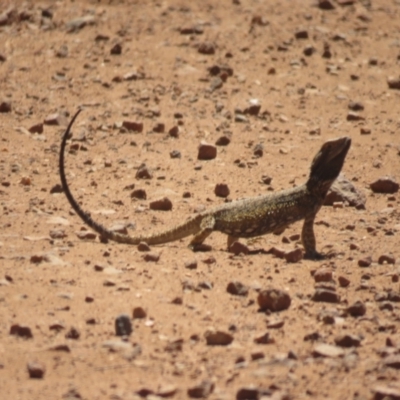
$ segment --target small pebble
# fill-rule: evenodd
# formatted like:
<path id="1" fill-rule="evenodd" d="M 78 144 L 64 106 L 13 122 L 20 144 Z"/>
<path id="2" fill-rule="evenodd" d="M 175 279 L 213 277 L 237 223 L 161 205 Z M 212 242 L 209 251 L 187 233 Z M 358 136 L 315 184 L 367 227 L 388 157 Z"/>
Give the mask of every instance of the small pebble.
<path id="1" fill-rule="evenodd" d="M 135 319 L 142 319 L 147 317 L 147 314 L 143 307 L 138 306 L 133 309 L 133 313 L 132 318 Z"/>
<path id="2" fill-rule="evenodd" d="M 153 178 L 153 174 L 150 168 L 149 168 L 144 164 L 142 164 L 138 169 L 135 176 L 137 180 L 138 179 L 151 179 Z"/>
<path id="3" fill-rule="evenodd" d="M 65 334 L 65 338 L 69 339 L 73 339 L 76 340 L 80 338 L 80 334 L 79 330 L 74 327 L 71 327 L 69 331 Z"/>
<path id="4" fill-rule="evenodd" d="M 28 129 L 30 133 L 35 133 L 42 134 L 44 129 L 43 128 L 43 123 L 38 123 L 32 126 Z"/>
<path id="5" fill-rule="evenodd" d="M 389 89 L 393 89 L 400 90 L 400 77 L 389 77 L 387 80 L 387 82 Z"/>
<path id="6" fill-rule="evenodd" d="M 155 200 L 151 202 L 150 202 L 149 206 L 151 210 L 168 211 L 172 210 L 173 206 L 173 205 L 170 199 L 166 197 L 163 197 L 163 198 Z"/>
<path id="7" fill-rule="evenodd" d="M 382 193 L 391 194 L 396 193 L 399 189 L 399 184 L 393 179 L 395 178 L 387 177 L 388 176 L 380 178 L 379 179 L 371 183 L 370 186 L 371 190 L 376 193 Z"/>
<path id="8" fill-rule="evenodd" d="M 219 330 L 210 329 L 205 332 L 204 336 L 206 340 L 207 345 L 229 345 L 234 340 L 233 336 L 229 333 Z"/>
<path id="9" fill-rule="evenodd" d="M 360 134 L 363 135 L 367 135 L 371 134 L 371 129 L 366 127 L 361 127 L 360 130 Z"/>
<path id="10" fill-rule="evenodd" d="M 148 252 L 142 256 L 143 260 L 147 262 L 158 262 L 160 258 L 160 254 L 155 252 Z"/>
<path id="11" fill-rule="evenodd" d="M 220 184 L 216 184 L 214 191 L 215 195 L 219 197 L 225 198 L 229 196 L 230 192 L 228 185 L 223 183 L 218 183 Z"/>
<path id="12" fill-rule="evenodd" d="M 358 347 L 361 343 L 361 339 L 359 336 L 350 334 L 342 334 L 344 335 L 337 336 L 334 341 L 335 341 L 335 344 L 341 347 Z"/>
<path id="13" fill-rule="evenodd" d="M 11 112 L 12 109 L 11 102 L 9 101 L 2 100 L 4 101 L 0 101 L 0 113 L 6 113 Z"/>
<path id="14" fill-rule="evenodd" d="M 187 389 L 187 393 L 190 398 L 203 399 L 209 397 L 210 395 L 214 390 L 215 384 L 210 380 L 203 380 L 203 381 L 196 385 L 192 386 Z"/>
<path id="15" fill-rule="evenodd" d="M 361 102 L 357 101 L 350 101 L 348 105 L 348 108 L 353 111 L 362 111 L 364 110 L 364 106 Z"/>
<path id="16" fill-rule="evenodd" d="M 363 258 L 358 260 L 358 266 L 363 267 L 368 267 L 370 266 L 372 262 L 372 258 L 369 256 Z"/>
<path id="17" fill-rule="evenodd" d="M 132 191 L 130 195 L 131 198 L 134 198 L 142 200 L 146 200 L 147 198 L 147 194 L 145 190 L 143 189 L 136 189 Z"/>
<path id="18" fill-rule="evenodd" d="M 42 379 L 43 378 L 46 371 L 46 369 L 44 365 L 41 363 L 36 361 L 34 362 L 28 362 L 27 367 L 28 373 L 30 378 L 38 379 Z"/>
<path id="19" fill-rule="evenodd" d="M 340 276 L 338 277 L 339 285 L 344 288 L 349 286 L 350 284 L 350 280 L 343 276 Z"/>
<path id="20" fill-rule="evenodd" d="M 332 281 L 333 277 L 333 273 L 332 269 L 324 267 L 321 267 L 316 270 L 313 276 L 315 282 L 328 282 Z"/>
<path id="21" fill-rule="evenodd" d="M 386 254 L 382 254 L 384 255 L 379 256 L 378 260 L 378 264 L 385 264 L 383 263 L 391 264 L 395 264 L 396 260 L 394 256 L 392 255 Z"/>
<path id="22" fill-rule="evenodd" d="M 15 324 L 11 326 L 9 333 L 11 335 L 19 336 L 20 337 L 29 339 L 33 338 L 33 335 L 30 327 L 22 325 L 16 324 Z"/>
<path id="23" fill-rule="evenodd" d="M 349 306 L 346 310 L 351 316 L 356 317 L 362 316 L 365 315 L 366 311 L 366 307 L 364 303 L 360 301 L 356 301 L 356 302 Z"/>
<path id="24" fill-rule="evenodd" d="M 321 288 L 317 288 L 319 289 L 316 289 L 312 297 L 312 300 L 316 302 L 338 303 L 340 302 L 340 296 L 333 290 Z"/>
<path id="25" fill-rule="evenodd" d="M 63 126 L 67 125 L 67 122 L 66 117 L 58 113 L 48 115 L 44 120 L 44 124 L 46 125 L 55 126 Z"/>
<path id="26" fill-rule="evenodd" d="M 113 55 L 120 55 L 122 52 L 122 45 L 118 43 L 114 45 L 110 50 L 110 54 Z"/>
<path id="27" fill-rule="evenodd" d="M 185 262 L 184 267 L 187 269 L 192 270 L 197 269 L 198 265 L 197 260 L 192 260 Z"/>
<path id="28" fill-rule="evenodd" d="M 344 352 L 344 350 L 339 347 L 333 345 L 322 343 L 315 345 L 314 349 L 313 350 L 313 356 L 316 357 L 324 357 L 335 358 L 343 356 Z"/>
<path id="29" fill-rule="evenodd" d="M 271 289 L 262 290 L 259 294 L 257 300 L 261 310 L 269 310 L 275 312 L 284 310 L 289 308 L 291 303 L 291 298 L 289 294 L 283 290 L 270 288 Z"/>
<path id="30" fill-rule="evenodd" d="M 173 159 L 180 159 L 181 157 L 181 152 L 177 150 L 172 150 L 170 153 L 170 157 Z"/>
<path id="31" fill-rule="evenodd" d="M 293 250 L 285 252 L 284 255 L 285 260 L 289 263 L 296 263 L 302 260 L 303 258 L 303 251 L 299 248 Z"/>
<path id="32" fill-rule="evenodd" d="M 179 127 L 177 126 L 173 126 L 173 127 L 169 129 L 168 134 L 170 137 L 177 138 L 179 137 Z"/>
<path id="33" fill-rule="evenodd" d="M 201 54 L 207 55 L 211 55 L 215 54 L 215 44 L 210 42 L 202 42 L 198 47 L 198 52 Z"/>
<path id="34" fill-rule="evenodd" d="M 145 242 L 140 242 L 137 247 L 138 251 L 143 252 L 147 252 L 151 250 L 150 246 Z"/>
<path id="35" fill-rule="evenodd" d="M 122 126 L 129 131 L 140 133 L 143 131 L 143 123 L 136 122 L 132 121 L 127 121 L 127 120 L 122 122 Z"/>
<path id="36" fill-rule="evenodd" d="M 156 124 L 153 128 L 153 132 L 158 133 L 164 133 L 165 131 L 165 124 L 160 122 Z"/>
<path id="37" fill-rule="evenodd" d="M 247 296 L 249 291 L 249 288 L 245 285 L 238 281 L 232 281 L 228 283 L 227 288 L 227 292 L 233 295 L 242 296 Z"/>
<path id="38" fill-rule="evenodd" d="M 201 160 L 208 160 L 215 159 L 217 155 L 217 148 L 213 145 L 203 142 L 199 145 L 198 152 L 198 159 Z"/>
<path id="39" fill-rule="evenodd" d="M 131 319 L 130 319 L 129 315 L 125 314 L 120 314 L 115 320 L 115 332 L 117 336 L 129 336 L 132 332 L 133 331 Z"/>

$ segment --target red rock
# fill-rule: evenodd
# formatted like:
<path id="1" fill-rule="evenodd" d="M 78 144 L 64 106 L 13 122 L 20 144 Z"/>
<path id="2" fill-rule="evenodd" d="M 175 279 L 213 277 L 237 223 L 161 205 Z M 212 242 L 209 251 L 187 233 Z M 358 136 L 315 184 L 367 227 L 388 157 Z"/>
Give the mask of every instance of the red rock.
<path id="1" fill-rule="evenodd" d="M 146 252 L 150 251 L 150 246 L 145 242 L 140 242 L 137 247 L 138 251 L 142 252 Z"/>
<path id="2" fill-rule="evenodd" d="M 156 124 L 153 128 L 153 132 L 158 133 L 164 133 L 165 129 L 165 124 L 160 122 Z"/>
<path id="3" fill-rule="evenodd" d="M 363 258 L 359 260 L 358 261 L 358 265 L 361 267 L 368 267 L 370 266 L 372 262 L 372 258 L 369 256 Z"/>
<path id="4" fill-rule="evenodd" d="M 221 184 L 216 184 L 214 191 L 214 192 L 216 196 L 225 198 L 229 196 L 230 192 L 228 185 L 223 183 L 219 183 Z"/>
<path id="5" fill-rule="evenodd" d="M 150 168 L 149 168 L 144 164 L 142 164 L 138 169 L 135 176 L 137 180 L 138 179 L 151 179 L 153 178 L 153 174 Z"/>
<path id="6" fill-rule="evenodd" d="M 394 355 L 391 355 L 384 359 L 384 365 L 395 369 L 400 370 L 400 355 L 398 354 Z"/>
<path id="7" fill-rule="evenodd" d="M 140 123 L 132 121 L 123 121 L 122 126 L 128 130 L 130 131 L 137 132 L 139 133 L 143 131 L 143 123 Z"/>
<path id="8" fill-rule="evenodd" d="M 9 334 L 12 335 L 18 336 L 24 338 L 30 339 L 33 338 L 33 335 L 30 327 L 22 325 L 17 324 L 13 324 L 10 329 Z"/>
<path id="9" fill-rule="evenodd" d="M 11 103 L 10 101 L 2 100 L 4 101 L 0 101 L 0 113 L 6 113 L 11 112 L 12 108 Z"/>
<path id="10" fill-rule="evenodd" d="M 350 334 L 345 334 L 335 337 L 335 344 L 341 347 L 357 347 L 359 346 L 361 342 L 361 338 L 359 336 Z"/>
<path id="11" fill-rule="evenodd" d="M 110 54 L 113 55 L 120 55 L 122 52 L 122 45 L 119 43 L 115 44 L 110 50 Z"/>
<path id="12" fill-rule="evenodd" d="M 84 240 L 95 240 L 97 238 L 97 234 L 93 232 L 89 231 L 80 231 L 76 233 L 79 239 Z"/>
<path id="13" fill-rule="evenodd" d="M 218 330 L 210 329 L 209 330 L 205 332 L 204 336 L 208 345 L 229 345 L 234 339 L 232 335 L 230 333 Z"/>
<path id="14" fill-rule="evenodd" d="M 179 30 L 180 34 L 185 35 L 197 34 L 198 35 L 202 34 L 204 31 L 202 27 L 198 25 L 195 25 L 191 26 L 185 26 L 180 28 Z"/>
<path id="15" fill-rule="evenodd" d="M 320 9 L 325 10 L 331 10 L 335 9 L 335 7 L 332 2 L 333 1 L 327 0 L 318 0 L 318 5 Z"/>
<path id="16" fill-rule="evenodd" d="M 215 385 L 211 380 L 205 380 L 200 383 L 188 388 L 187 393 L 190 398 L 204 399 L 205 398 L 209 397 L 212 392 L 213 392 Z"/>
<path id="17" fill-rule="evenodd" d="M 65 334 L 65 338 L 70 339 L 76 340 L 80 338 L 80 333 L 78 329 L 74 327 L 71 327 L 67 333 Z"/>
<path id="18" fill-rule="evenodd" d="M 317 282 L 328 282 L 332 281 L 333 277 L 333 273 L 332 269 L 323 267 L 321 267 L 314 273 L 313 277 L 316 283 Z"/>
<path id="19" fill-rule="evenodd" d="M 384 386 L 380 385 L 373 388 L 372 390 L 374 394 L 373 400 L 400 400 L 400 387 L 396 387 Z"/>
<path id="20" fill-rule="evenodd" d="M 145 254 L 141 257 L 147 262 L 158 262 L 160 258 L 160 254 L 158 253 L 153 252 L 149 252 Z"/>
<path id="21" fill-rule="evenodd" d="M 284 253 L 284 257 L 288 263 L 296 263 L 302 260 L 303 258 L 303 251 L 299 248 L 298 248 Z"/>
<path id="22" fill-rule="evenodd" d="M 354 317 L 357 317 L 365 315 L 366 311 L 366 307 L 364 303 L 360 301 L 357 301 L 351 305 L 346 309 L 349 314 Z"/>
<path id="23" fill-rule="evenodd" d="M 333 290 L 321 288 L 319 288 L 315 290 L 315 291 L 312 298 L 313 301 L 318 302 L 336 303 L 340 302 L 340 296 Z"/>
<path id="24" fill-rule="evenodd" d="M 29 132 L 31 133 L 35 133 L 42 134 L 43 132 L 43 123 L 38 123 L 34 125 L 29 128 Z"/>
<path id="25" fill-rule="evenodd" d="M 46 369 L 44 365 L 41 363 L 36 361 L 34 362 L 28 362 L 27 367 L 28 373 L 30 378 L 41 379 L 43 378 L 46 371 Z"/>
<path id="26" fill-rule="evenodd" d="M 395 89 L 400 90 L 400 77 L 389 77 L 387 80 L 388 87 L 391 89 Z"/>
<path id="27" fill-rule="evenodd" d="M 386 193 L 390 194 L 395 193 L 399 190 L 399 185 L 393 178 L 389 177 L 382 177 L 370 184 L 370 187 L 373 192 L 378 193 Z"/>
<path id="28" fill-rule="evenodd" d="M 233 295 L 242 296 L 247 296 L 249 291 L 248 287 L 240 282 L 236 281 L 232 281 L 228 283 L 227 288 L 227 292 Z"/>
<path id="29" fill-rule="evenodd" d="M 173 126 L 173 127 L 169 129 L 168 133 L 170 137 L 178 138 L 179 136 L 179 127 L 177 126 Z"/>
<path id="30" fill-rule="evenodd" d="M 66 117 L 58 113 L 54 113 L 47 116 L 44 121 L 44 124 L 47 125 L 66 126 L 67 124 L 67 122 Z"/>
<path id="31" fill-rule="evenodd" d="M 198 47 L 198 51 L 200 54 L 209 55 L 213 55 L 215 52 L 215 44 L 210 42 L 202 42 Z"/>
<path id="32" fill-rule="evenodd" d="M 350 280 L 345 277 L 341 276 L 338 277 L 339 285 L 342 287 L 348 287 L 350 283 Z"/>
<path id="33" fill-rule="evenodd" d="M 217 155 L 217 148 L 213 145 L 203 142 L 199 145 L 198 152 L 198 159 L 201 160 L 208 160 L 215 159 Z"/>
<path id="34" fill-rule="evenodd" d="M 133 309 L 133 313 L 132 318 L 135 319 L 142 319 L 147 317 L 147 314 L 143 307 L 138 306 Z"/>
<path id="35" fill-rule="evenodd" d="M 142 200 L 146 200 L 147 198 L 147 194 L 145 190 L 143 189 L 135 189 L 130 195 L 131 198 L 141 199 Z"/>
<path id="36" fill-rule="evenodd" d="M 270 288 L 271 289 L 262 290 L 259 294 L 257 300 L 261 310 L 269 310 L 275 312 L 284 310 L 289 308 L 291 303 L 291 298 L 289 294 L 283 290 Z"/>
<path id="37" fill-rule="evenodd" d="M 151 208 L 149 209 L 155 210 L 168 211 L 172 210 L 173 206 L 173 205 L 170 199 L 166 197 L 163 197 L 163 198 L 152 201 L 149 206 Z"/>
<path id="38" fill-rule="evenodd" d="M 387 263 L 388 264 L 395 264 L 396 260 L 396 258 L 392 255 L 386 254 L 382 254 L 378 259 L 378 263 L 381 264 Z"/>

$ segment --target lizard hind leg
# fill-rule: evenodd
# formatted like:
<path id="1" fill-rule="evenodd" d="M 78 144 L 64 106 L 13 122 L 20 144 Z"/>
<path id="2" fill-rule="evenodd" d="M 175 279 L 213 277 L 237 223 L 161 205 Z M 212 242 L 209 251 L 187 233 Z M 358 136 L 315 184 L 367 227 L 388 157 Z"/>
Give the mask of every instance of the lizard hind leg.
<path id="1" fill-rule="evenodd" d="M 227 248 L 229 252 L 230 247 L 236 242 L 240 239 L 239 238 L 234 236 L 228 235 L 227 240 Z"/>
<path id="2" fill-rule="evenodd" d="M 189 247 L 194 251 L 207 251 L 211 249 L 211 247 L 203 244 L 204 240 L 213 232 L 215 224 L 215 218 L 211 215 L 207 215 L 201 222 L 199 231 L 196 233 L 190 243 Z"/>

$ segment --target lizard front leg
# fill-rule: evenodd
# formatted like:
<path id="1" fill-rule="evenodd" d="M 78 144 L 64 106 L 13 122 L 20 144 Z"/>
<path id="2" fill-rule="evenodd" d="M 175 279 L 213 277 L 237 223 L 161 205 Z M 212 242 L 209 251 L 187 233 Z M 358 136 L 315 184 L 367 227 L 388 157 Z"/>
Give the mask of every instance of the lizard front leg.
<path id="1" fill-rule="evenodd" d="M 190 243 L 189 247 L 194 251 L 203 251 L 208 250 L 211 248 L 203 244 L 204 240 L 213 232 L 215 224 L 215 220 L 212 215 L 208 215 L 203 218 L 200 224 L 200 229 L 194 236 Z"/>
<path id="2" fill-rule="evenodd" d="M 324 257 L 316 251 L 316 241 L 313 226 L 314 228 L 314 222 L 316 214 L 306 217 L 303 225 L 301 237 L 303 246 L 305 250 L 305 254 L 304 258 L 315 260 L 321 259 Z"/>

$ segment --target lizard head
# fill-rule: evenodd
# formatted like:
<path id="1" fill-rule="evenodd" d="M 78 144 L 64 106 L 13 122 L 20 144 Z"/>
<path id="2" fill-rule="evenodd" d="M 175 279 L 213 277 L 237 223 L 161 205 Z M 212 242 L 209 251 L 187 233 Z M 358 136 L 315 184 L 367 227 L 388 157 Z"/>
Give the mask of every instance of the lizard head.
<path id="1" fill-rule="evenodd" d="M 351 139 L 348 137 L 343 137 L 331 140 L 324 143 L 314 158 L 311 165 L 310 176 L 307 185 L 310 190 L 318 190 L 321 194 L 324 197 L 332 184 L 339 174 L 343 166 L 347 154 L 351 144 Z"/>

